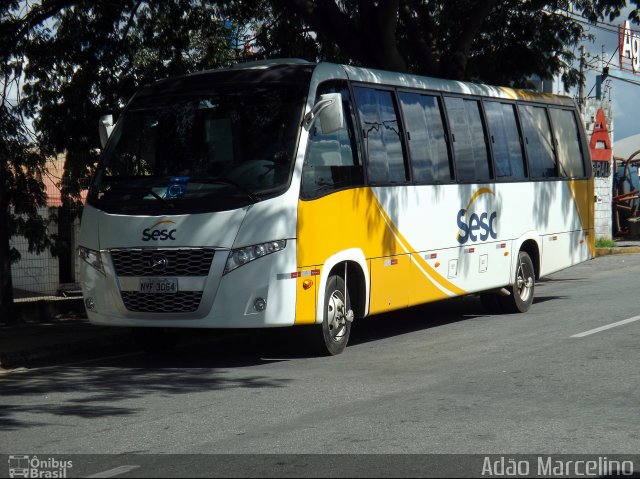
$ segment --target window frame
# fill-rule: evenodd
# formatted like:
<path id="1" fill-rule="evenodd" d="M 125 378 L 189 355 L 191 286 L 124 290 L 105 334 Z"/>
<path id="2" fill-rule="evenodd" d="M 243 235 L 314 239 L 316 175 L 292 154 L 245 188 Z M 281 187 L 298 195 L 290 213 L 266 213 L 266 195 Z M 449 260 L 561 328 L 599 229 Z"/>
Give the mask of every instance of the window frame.
<path id="1" fill-rule="evenodd" d="M 555 137 L 552 122 L 549 113 L 549 109 L 550 105 L 546 103 L 527 101 L 517 101 L 517 111 L 519 119 L 522 125 L 522 139 L 524 143 L 527 160 L 528 174 L 529 181 L 557 181 L 567 179 L 559 176 L 559 161 L 555 141 L 552 141 L 553 151 L 553 156 L 555 164 L 555 176 L 548 177 L 540 176 L 532 176 L 532 172 L 528 149 L 527 146 L 528 145 L 526 137 L 524 133 L 524 124 L 521 119 L 520 107 L 535 107 L 544 109 L 550 132 L 553 140 Z"/>
<path id="2" fill-rule="evenodd" d="M 482 106 L 486 121 L 487 127 L 487 132 L 489 136 L 488 140 L 491 151 L 492 160 L 494 168 L 494 177 L 493 181 L 497 183 L 514 183 L 527 182 L 531 181 L 527 152 L 521 119 L 520 119 L 518 106 L 521 102 L 509 99 L 494 97 L 482 97 Z M 518 131 L 519 139 L 523 160 L 523 165 L 525 169 L 525 174 L 521 177 L 498 177 L 495 157 L 493 153 L 493 144 L 490 140 L 491 133 L 485 107 L 485 103 L 492 103 L 507 104 L 514 107 L 516 126 Z"/>
<path id="3" fill-rule="evenodd" d="M 443 93 L 436 90 L 426 90 L 402 87 L 396 89 L 396 93 L 401 117 L 403 122 L 404 140 L 406 145 L 407 159 L 412 180 L 411 185 L 440 185 L 457 184 L 457 179 L 451 137 L 450 128 L 445 105 Z M 413 161 L 409 144 L 408 132 L 406 126 L 406 121 L 403 109 L 401 105 L 400 96 L 401 93 L 417 94 L 417 95 L 433 97 L 437 98 L 441 116 L 444 135 L 447 151 L 447 158 L 451 179 L 448 181 L 438 181 L 432 182 L 418 181 L 413 178 Z"/>
<path id="4" fill-rule="evenodd" d="M 547 105 L 547 112 L 549 119 L 552 135 L 554 142 L 554 150 L 556 155 L 557 163 L 558 178 L 561 180 L 566 180 L 587 179 L 592 176 L 592 167 L 590 159 L 590 152 L 583 129 L 580 128 L 582 119 L 577 115 L 578 111 L 575 107 L 573 107 L 562 105 Z M 577 127 L 578 138 L 578 145 L 580 149 L 582 160 L 584 175 L 580 176 L 562 176 L 560 169 L 560 159 L 558 151 L 558 145 L 556 141 L 555 129 L 553 121 L 551 117 L 551 110 L 558 110 L 567 111 L 571 113 Z"/>
<path id="5" fill-rule="evenodd" d="M 317 190 L 312 194 L 306 194 L 303 192 L 304 168 L 312 142 L 308 139 L 311 135 L 307 132 L 308 136 L 305 148 L 304 157 L 300 175 L 300 181 L 298 198 L 303 201 L 308 201 L 317 199 L 341 191 L 357 188 L 361 188 L 367 185 L 366 167 L 364 163 L 363 148 L 357 130 L 358 126 L 357 122 L 358 118 L 354 96 L 354 93 L 351 87 L 351 82 L 345 79 L 332 78 L 323 81 L 318 84 L 316 88 L 314 102 L 318 100 L 322 87 L 328 84 L 341 84 L 348 93 L 347 108 L 350 119 L 345 118 L 345 128 L 349 129 L 349 121 L 352 129 L 353 139 L 352 147 L 359 166 L 362 170 L 362 180 L 361 184 L 353 184 L 332 189 L 328 189 Z M 342 102 L 346 101 L 343 97 Z"/>
<path id="6" fill-rule="evenodd" d="M 413 176 L 408 149 L 406 141 L 406 131 L 397 93 L 397 87 L 384 84 L 371 83 L 356 81 L 349 81 L 350 85 L 356 119 L 357 130 L 356 135 L 361 146 L 365 185 L 374 187 L 387 186 L 385 187 L 404 186 L 413 184 Z M 399 126 L 399 135 L 403 158 L 403 162 L 406 181 L 400 182 L 376 181 L 372 182 L 369 176 L 369 157 L 368 150 L 365 146 L 364 130 L 362 126 L 355 91 L 357 87 L 390 92 Z"/>
<path id="7" fill-rule="evenodd" d="M 489 141 L 488 134 L 488 124 L 486 118 L 483 102 L 484 97 L 476 95 L 468 95 L 446 92 L 442 94 L 445 116 L 447 120 L 447 128 L 449 135 L 449 143 L 451 146 L 451 152 L 455 175 L 455 182 L 458 184 L 486 184 L 496 182 L 495 173 L 495 167 L 492 146 Z M 485 147 L 487 155 L 489 174 L 489 178 L 483 181 L 478 179 L 468 180 L 463 180 L 459 178 L 454 143 L 453 134 L 446 105 L 446 97 L 459 98 L 463 100 L 473 100 L 478 102 L 485 143 Z"/>

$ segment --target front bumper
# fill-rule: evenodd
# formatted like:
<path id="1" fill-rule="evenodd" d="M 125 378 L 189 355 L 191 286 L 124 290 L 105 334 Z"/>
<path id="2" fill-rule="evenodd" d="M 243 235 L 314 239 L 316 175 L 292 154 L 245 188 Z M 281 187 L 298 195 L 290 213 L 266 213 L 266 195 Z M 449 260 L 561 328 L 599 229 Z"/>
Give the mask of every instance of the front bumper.
<path id="1" fill-rule="evenodd" d="M 177 277 L 178 291 L 201 292 L 201 297 L 193 311 L 180 312 L 180 308 L 162 308 L 163 312 L 131 311 L 125 304 L 123 294 L 141 295 L 139 288 L 141 277 L 117 275 L 110 251 L 100 251 L 104 269 L 104 274 L 81 261 L 80 275 L 85 303 L 92 305 L 86 309 L 90 323 L 102 325 L 130 327 L 209 328 L 253 328 L 291 326 L 295 322 L 296 281 L 286 280 L 289 272 L 296 271 L 296 240 L 288 240 L 286 248 L 248 263 L 225 275 L 222 274 L 230 250 L 216 249 L 208 275 L 195 277 Z M 192 295 L 171 298 L 177 303 L 194 300 Z M 256 301 L 260 298 L 266 302 L 266 307 L 262 312 L 256 307 Z M 165 300 L 167 296 L 162 295 L 151 299 Z M 132 302 L 127 302 L 130 309 Z M 141 298 L 148 302 L 149 298 Z"/>

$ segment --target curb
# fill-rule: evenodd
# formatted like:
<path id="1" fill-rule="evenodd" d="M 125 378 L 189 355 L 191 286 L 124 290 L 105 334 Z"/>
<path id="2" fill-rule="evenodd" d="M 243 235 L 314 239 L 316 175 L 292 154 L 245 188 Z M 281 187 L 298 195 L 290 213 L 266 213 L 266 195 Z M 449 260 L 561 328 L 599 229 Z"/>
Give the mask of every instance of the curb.
<path id="1" fill-rule="evenodd" d="M 37 347 L 31 349 L 0 353 L 0 369 L 13 369 L 45 364 L 47 361 L 56 360 L 82 355 L 89 359 L 103 354 L 107 348 L 110 353 L 117 354 L 135 350 L 135 346 L 129 334 L 117 331 L 94 337 L 68 342 Z"/>
<path id="2" fill-rule="evenodd" d="M 596 248 L 596 257 L 612 255 L 629 254 L 640 254 L 640 247 L 613 247 L 611 248 Z"/>

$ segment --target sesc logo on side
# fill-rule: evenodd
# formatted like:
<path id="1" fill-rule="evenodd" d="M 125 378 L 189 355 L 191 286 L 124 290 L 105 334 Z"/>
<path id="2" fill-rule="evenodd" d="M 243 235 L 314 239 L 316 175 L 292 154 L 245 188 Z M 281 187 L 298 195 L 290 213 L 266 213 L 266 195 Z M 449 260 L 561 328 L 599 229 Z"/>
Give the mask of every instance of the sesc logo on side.
<path id="1" fill-rule="evenodd" d="M 472 242 L 481 241 L 485 241 L 490 238 L 497 239 L 496 223 L 497 217 L 497 212 L 485 212 L 468 214 L 471 206 L 478 197 L 483 194 L 495 194 L 491 189 L 485 188 L 481 188 L 473 195 L 466 208 L 460 209 L 457 215 L 457 225 L 459 229 L 457 237 L 457 240 L 461 245 L 467 243 L 470 239 Z"/>

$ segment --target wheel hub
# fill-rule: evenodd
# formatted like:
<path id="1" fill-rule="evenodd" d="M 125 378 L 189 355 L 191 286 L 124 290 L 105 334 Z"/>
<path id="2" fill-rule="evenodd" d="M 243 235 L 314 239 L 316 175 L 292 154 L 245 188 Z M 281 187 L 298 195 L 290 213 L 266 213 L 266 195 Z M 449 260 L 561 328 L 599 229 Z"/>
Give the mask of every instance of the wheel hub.
<path id="1" fill-rule="evenodd" d="M 534 282 L 533 278 L 530 272 L 525 272 L 525 268 L 523 264 L 520 264 L 518 270 L 516 285 L 522 300 L 526 301 L 531 292 Z"/>
<path id="2" fill-rule="evenodd" d="M 346 324 L 348 320 L 346 308 L 341 292 L 337 291 L 334 291 L 329 298 L 327 315 L 328 313 L 328 325 L 332 338 L 338 339 L 346 333 Z"/>

